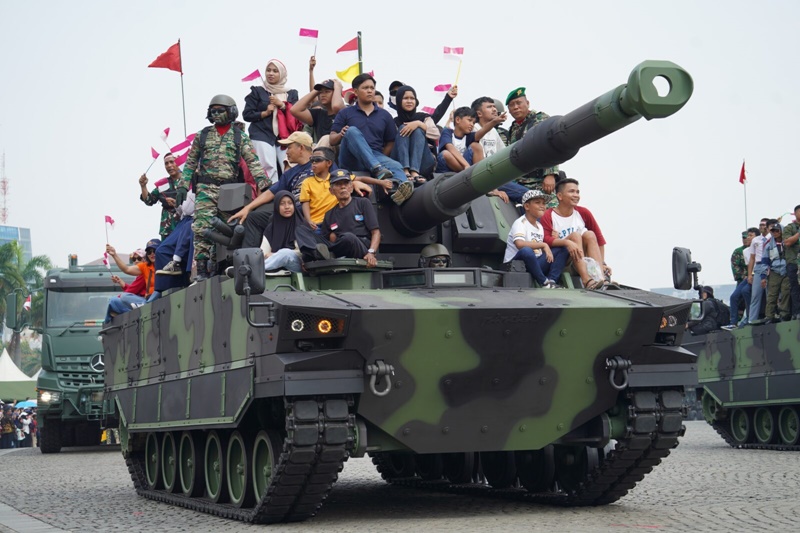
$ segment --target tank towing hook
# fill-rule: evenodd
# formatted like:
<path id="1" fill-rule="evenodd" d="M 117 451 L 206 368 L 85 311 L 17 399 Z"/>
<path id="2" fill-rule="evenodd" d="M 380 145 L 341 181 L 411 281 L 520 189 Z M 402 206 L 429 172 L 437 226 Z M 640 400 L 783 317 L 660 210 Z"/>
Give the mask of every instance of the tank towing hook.
<path id="1" fill-rule="evenodd" d="M 392 384 L 391 378 L 387 377 L 386 382 L 386 386 L 384 390 L 378 391 L 376 387 L 377 380 L 382 377 L 394 375 L 394 367 L 385 363 L 383 360 L 378 360 L 373 363 L 366 366 L 366 374 L 371 376 L 369 386 L 372 393 L 377 396 L 380 397 L 386 396 L 391 390 Z"/>
<path id="2" fill-rule="evenodd" d="M 617 390 L 624 390 L 628 385 L 628 370 L 632 365 L 631 361 L 619 356 L 614 356 L 614 357 L 606 360 L 606 369 L 610 370 L 609 377 L 609 381 L 612 387 Z M 622 371 L 623 381 L 621 384 L 617 384 L 615 378 L 617 369 Z"/>

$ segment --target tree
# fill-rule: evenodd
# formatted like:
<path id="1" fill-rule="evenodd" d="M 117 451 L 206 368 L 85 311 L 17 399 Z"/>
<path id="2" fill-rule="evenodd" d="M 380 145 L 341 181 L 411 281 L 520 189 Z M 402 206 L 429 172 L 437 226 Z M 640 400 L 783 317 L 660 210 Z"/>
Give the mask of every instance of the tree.
<path id="1" fill-rule="evenodd" d="M 36 256 L 26 263 L 23 256 L 23 251 L 16 241 L 0 245 L 0 314 L 5 320 L 6 310 L 6 298 L 8 294 L 17 292 L 17 309 L 22 318 L 27 318 L 29 323 L 36 321 L 31 319 L 30 312 L 22 310 L 22 304 L 32 290 L 42 288 L 45 272 L 52 267 L 50 259 L 46 256 Z M 21 362 L 20 331 L 13 331 L 7 350 L 18 367 Z M 41 317 L 37 317 L 40 324 Z M 41 312 L 41 303 L 38 308 Z"/>

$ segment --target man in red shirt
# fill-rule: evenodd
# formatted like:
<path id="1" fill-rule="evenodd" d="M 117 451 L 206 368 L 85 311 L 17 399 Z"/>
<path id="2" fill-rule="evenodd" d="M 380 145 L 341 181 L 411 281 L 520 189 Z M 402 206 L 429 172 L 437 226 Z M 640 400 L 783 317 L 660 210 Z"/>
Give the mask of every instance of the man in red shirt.
<path id="1" fill-rule="evenodd" d="M 598 224 L 589 210 L 578 205 L 580 198 L 579 182 L 571 177 L 557 182 L 556 191 L 559 206 L 547 210 L 540 220 L 544 231 L 544 240 L 551 247 L 565 247 L 568 251 L 575 267 L 585 287 L 591 289 L 600 289 L 611 276 L 611 268 L 604 262 L 604 247 L 606 242 Z M 585 257 L 592 258 L 600 268 L 605 279 L 596 279 L 589 271 Z"/>

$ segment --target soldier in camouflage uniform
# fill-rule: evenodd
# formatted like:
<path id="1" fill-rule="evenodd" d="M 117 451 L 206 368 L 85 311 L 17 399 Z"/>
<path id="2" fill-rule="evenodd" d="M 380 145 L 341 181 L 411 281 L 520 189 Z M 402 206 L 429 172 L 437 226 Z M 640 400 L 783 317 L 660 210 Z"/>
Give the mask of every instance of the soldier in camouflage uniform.
<path id="1" fill-rule="evenodd" d="M 205 136 L 205 145 L 201 145 L 203 136 L 201 131 L 195 138 L 189 153 L 183 173 L 183 180 L 179 185 L 176 200 L 179 206 L 185 198 L 191 183 L 195 184 L 196 197 L 194 221 L 192 225 L 194 236 L 195 259 L 197 273 L 196 282 L 205 279 L 209 276 L 208 261 L 214 259 L 212 252 L 213 243 L 204 234 L 205 230 L 211 228 L 210 219 L 216 216 L 226 221 L 230 214 L 218 211 L 219 187 L 224 184 L 237 182 L 239 174 L 239 162 L 236 157 L 237 151 L 247 164 L 260 192 L 266 190 L 271 185 L 256 155 L 250 137 L 241 131 L 241 145 L 237 150 L 235 128 L 239 127 L 234 122 L 238 115 L 238 109 L 234 100 L 226 95 L 218 95 L 211 99 L 206 117 L 213 125 Z"/>
<path id="2" fill-rule="evenodd" d="M 530 104 L 526 96 L 526 87 L 520 87 L 510 92 L 506 99 L 506 107 L 514 119 L 508 134 L 508 142 L 509 146 L 522 138 L 526 132 L 537 124 L 549 118 L 549 115 L 543 112 L 538 112 L 530 109 Z M 549 168 L 538 169 L 521 177 L 515 181 L 529 189 L 538 189 L 553 197 L 547 205 L 548 208 L 554 207 L 558 204 L 554 194 L 556 179 L 559 170 L 557 165 Z"/>
<path id="3" fill-rule="evenodd" d="M 753 237 L 758 234 L 757 228 L 750 228 L 749 230 L 743 231 L 741 235 L 743 245 L 736 248 L 733 252 L 730 260 L 732 273 L 737 285 L 730 298 L 730 323 L 727 329 L 736 327 L 739 322 L 739 310 L 744 303 L 744 312 L 741 320 L 746 320 L 749 313 L 749 304 L 751 297 L 751 287 L 747 280 L 747 273 L 748 269 L 747 265 L 749 257 L 745 258 L 745 253 L 749 254 L 748 248 Z"/>
<path id="4" fill-rule="evenodd" d="M 175 157 L 170 153 L 166 153 L 163 158 L 165 168 L 168 174 L 167 181 L 168 187 L 165 189 L 156 182 L 157 187 L 150 192 L 146 188 L 148 181 L 146 174 L 144 174 L 139 178 L 139 182 L 141 189 L 140 198 L 146 205 L 151 206 L 159 202 L 162 206 L 161 220 L 159 233 L 162 239 L 165 239 L 173 230 L 180 219 L 176 211 L 175 197 L 176 191 L 176 184 L 180 179 L 180 171 L 175 161 Z"/>

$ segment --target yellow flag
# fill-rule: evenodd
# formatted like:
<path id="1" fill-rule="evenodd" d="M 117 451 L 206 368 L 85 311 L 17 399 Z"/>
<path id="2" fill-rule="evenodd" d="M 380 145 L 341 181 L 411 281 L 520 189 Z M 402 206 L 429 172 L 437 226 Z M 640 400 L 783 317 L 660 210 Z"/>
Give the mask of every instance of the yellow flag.
<path id="1" fill-rule="evenodd" d="M 356 63 L 344 70 L 336 72 L 337 77 L 346 83 L 351 83 L 354 78 L 359 74 L 359 65 L 357 61 Z"/>

